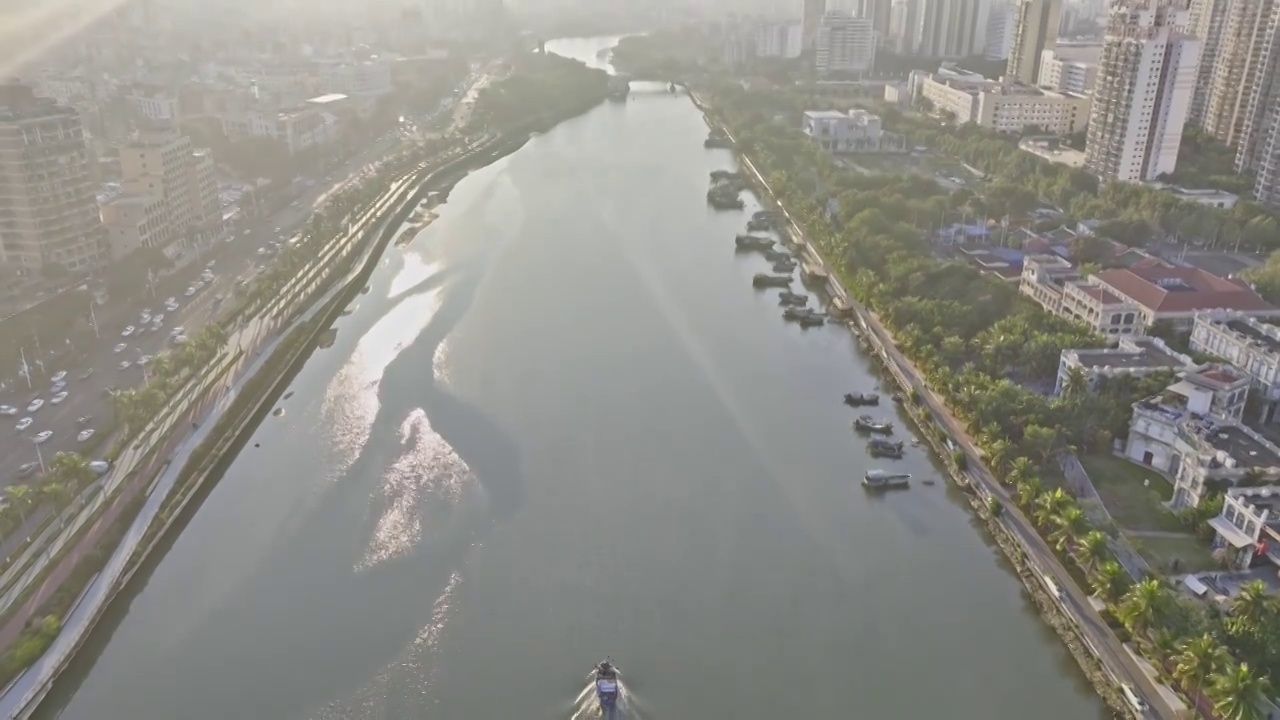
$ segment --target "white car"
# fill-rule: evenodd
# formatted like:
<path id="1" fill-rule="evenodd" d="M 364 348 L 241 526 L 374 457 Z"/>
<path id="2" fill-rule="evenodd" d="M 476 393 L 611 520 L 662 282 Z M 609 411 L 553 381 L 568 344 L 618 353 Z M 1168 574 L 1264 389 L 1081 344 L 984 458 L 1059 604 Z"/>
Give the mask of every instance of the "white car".
<path id="1" fill-rule="evenodd" d="M 162 313 L 157 315 L 153 316 L 152 321 L 153 325 L 162 325 L 166 315 Z"/>
<path id="2" fill-rule="evenodd" d="M 104 474 L 110 470 L 110 462 L 103 460 L 99 460 L 97 461 L 92 461 L 87 465 L 92 471 L 99 475 Z"/>
<path id="3" fill-rule="evenodd" d="M 122 371 L 127 370 L 133 365 L 130 361 L 125 360 L 118 365 L 118 369 Z"/>
<path id="4" fill-rule="evenodd" d="M 1146 702 L 1140 697 L 1136 693 L 1133 687 L 1128 682 L 1121 685 L 1122 693 L 1129 704 L 1138 714 L 1146 714 L 1149 708 Z"/>
<path id="5" fill-rule="evenodd" d="M 23 432 L 29 428 L 33 423 L 33 418 L 29 417 L 24 417 L 16 424 L 15 431 L 19 432 Z"/>
<path id="6" fill-rule="evenodd" d="M 5 405 L 0 405 L 0 416 L 17 416 L 18 410 L 16 407 Z"/>
<path id="7" fill-rule="evenodd" d="M 183 293 L 185 297 L 189 297 L 193 296 L 196 292 L 196 288 L 194 286 L 190 286 Z"/>
<path id="8" fill-rule="evenodd" d="M 148 355 L 142 355 L 136 361 L 137 366 L 144 366 L 151 362 L 152 357 Z"/>
<path id="9" fill-rule="evenodd" d="M 51 387 L 51 392 L 55 394 L 59 393 L 65 390 L 68 384 L 64 381 L 55 383 Z"/>
<path id="10" fill-rule="evenodd" d="M 61 382 L 65 380 L 67 376 L 67 371 L 59 371 L 53 375 L 50 379 L 52 383 L 56 384 Z"/>
<path id="11" fill-rule="evenodd" d="M 201 279 L 206 282 L 211 282 L 214 277 L 213 273 L 209 271 L 205 271 L 201 276 Z"/>
<path id="12" fill-rule="evenodd" d="M 125 351 L 128 347 L 127 343 L 120 343 L 113 347 L 113 353 L 117 354 Z"/>
<path id="13" fill-rule="evenodd" d="M 146 325 L 150 321 L 152 316 L 147 313 L 142 313 L 139 318 L 140 324 Z"/>
<path id="14" fill-rule="evenodd" d="M 166 304 L 165 309 L 169 312 L 174 312 L 180 307 L 176 302 L 172 304 Z"/>
<path id="15" fill-rule="evenodd" d="M 123 330 L 121 334 L 122 337 L 130 337 L 135 331 L 135 326 L 130 325 Z"/>
<path id="16" fill-rule="evenodd" d="M 62 403 L 68 396 L 67 392 L 63 391 L 56 394 L 50 399 L 51 404 L 57 405 Z"/>
<path id="17" fill-rule="evenodd" d="M 42 444 L 50 439 L 53 435 L 52 431 L 46 430 L 37 434 L 34 438 L 34 442 L 37 444 Z"/>
<path id="18" fill-rule="evenodd" d="M 25 410 L 30 413 L 35 413 L 44 406 L 44 402 L 41 398 L 37 398 L 32 400 Z"/>
<path id="19" fill-rule="evenodd" d="M 184 344 L 188 341 L 188 337 L 183 334 L 179 334 L 172 337 L 171 340 L 173 344 L 180 345 Z"/>
<path id="20" fill-rule="evenodd" d="M 93 436 L 95 431 L 92 429 L 85 429 L 77 434 L 77 442 L 85 442 Z"/>

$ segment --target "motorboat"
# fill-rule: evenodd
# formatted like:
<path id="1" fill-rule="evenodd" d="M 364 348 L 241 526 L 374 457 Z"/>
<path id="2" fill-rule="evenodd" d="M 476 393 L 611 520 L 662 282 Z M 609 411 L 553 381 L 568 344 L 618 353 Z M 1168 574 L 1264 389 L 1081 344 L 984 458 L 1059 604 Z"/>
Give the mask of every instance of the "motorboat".
<path id="1" fill-rule="evenodd" d="M 825 325 L 825 318 L 816 314 L 801 318 L 800 318 L 798 322 L 801 328 L 805 328 L 816 327 Z"/>
<path id="2" fill-rule="evenodd" d="M 711 189 L 707 194 L 707 202 L 714 208 L 720 210 L 741 209 L 745 206 L 743 202 L 737 195 L 737 191 L 728 190 L 721 187 Z"/>
<path id="3" fill-rule="evenodd" d="M 853 425 L 856 430 L 872 433 L 890 435 L 893 431 L 893 426 L 891 422 L 887 421 L 877 421 L 870 415 L 863 415 L 854 420 Z"/>
<path id="4" fill-rule="evenodd" d="M 784 288 L 789 287 L 792 280 L 791 276 L 783 275 L 771 275 L 763 274 L 756 274 L 753 278 L 753 286 L 757 288 L 762 288 L 773 287 Z"/>
<path id="5" fill-rule="evenodd" d="M 741 250 L 757 250 L 766 252 L 766 254 L 773 251 L 775 241 L 770 238 L 762 236 L 746 234 L 740 234 L 735 237 L 736 247 Z"/>
<path id="6" fill-rule="evenodd" d="M 872 438 L 868 443 L 868 452 L 873 457 L 884 457 L 896 459 L 901 459 L 904 455 L 904 442 L 894 442 L 879 438 Z"/>
<path id="7" fill-rule="evenodd" d="M 608 715 L 617 706 L 620 693 L 620 688 L 617 670 L 612 664 L 610 660 L 607 659 L 597 665 L 594 674 L 596 693 L 602 711 Z"/>
<path id="8" fill-rule="evenodd" d="M 754 212 L 751 218 L 753 220 L 770 222 L 780 220 L 783 218 L 783 214 L 779 211 L 775 210 L 761 210 Z"/>
<path id="9" fill-rule="evenodd" d="M 815 311 L 809 308 L 797 307 L 792 306 L 785 309 L 782 316 L 784 320 L 795 322 L 799 322 L 814 316 Z"/>
<path id="10" fill-rule="evenodd" d="M 783 291 L 779 297 L 779 303 L 782 305 L 797 307 L 801 307 L 806 305 L 808 301 L 808 295 L 795 293 L 790 291 Z"/>
<path id="11" fill-rule="evenodd" d="M 786 262 L 790 262 L 794 263 L 794 260 L 790 254 L 784 250 L 774 249 L 771 248 L 764 251 L 765 259 L 773 263 Z"/>
<path id="12" fill-rule="evenodd" d="M 866 406 L 878 406 L 880 401 L 879 395 L 874 393 L 845 393 L 844 398 L 845 404 L 855 407 Z"/>
<path id="13" fill-rule="evenodd" d="M 784 273 L 789 273 L 794 271 L 797 266 L 796 260 L 788 259 L 774 262 L 772 268 L 775 272 Z"/>
<path id="14" fill-rule="evenodd" d="M 761 219 L 752 219 L 748 221 L 747 228 L 749 232 L 753 232 L 766 231 L 772 229 L 773 225 L 772 221 Z"/>
<path id="15" fill-rule="evenodd" d="M 904 488 L 908 487 L 911 475 L 906 473 L 894 473 L 879 469 L 873 469 L 866 472 L 862 484 L 869 489 L 885 489 Z"/>

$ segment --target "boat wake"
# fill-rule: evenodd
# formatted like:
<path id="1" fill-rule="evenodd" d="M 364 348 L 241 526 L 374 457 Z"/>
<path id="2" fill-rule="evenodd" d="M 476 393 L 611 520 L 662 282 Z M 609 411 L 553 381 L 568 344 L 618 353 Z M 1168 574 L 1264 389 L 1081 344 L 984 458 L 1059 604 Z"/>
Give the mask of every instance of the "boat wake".
<path id="1" fill-rule="evenodd" d="M 593 671 L 586 684 L 572 703 L 570 710 L 570 720 L 644 720 L 647 716 L 641 711 L 639 702 L 632 691 L 628 689 L 619 674 L 618 684 L 619 694 L 616 706 L 608 711 L 602 708 L 596 694 L 595 676 Z"/>

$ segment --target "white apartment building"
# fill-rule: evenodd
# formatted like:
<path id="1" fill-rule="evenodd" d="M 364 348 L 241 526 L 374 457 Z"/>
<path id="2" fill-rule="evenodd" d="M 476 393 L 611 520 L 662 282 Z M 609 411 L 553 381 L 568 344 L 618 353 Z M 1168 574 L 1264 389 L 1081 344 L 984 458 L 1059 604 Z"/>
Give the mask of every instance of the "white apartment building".
<path id="1" fill-rule="evenodd" d="M 1194 93 L 1187 121 L 1194 126 L 1203 127 L 1212 83 L 1212 78 L 1221 46 L 1229 7 L 1233 4 L 1231 0 L 1198 0 L 1191 4 L 1189 23 L 1191 34 L 1201 40 L 1201 54 Z"/>
<path id="2" fill-rule="evenodd" d="M 757 57 L 767 58 L 793 59 L 799 57 L 803 49 L 803 29 L 801 23 L 764 23 L 757 28 L 756 33 L 755 51 Z"/>
<path id="3" fill-rule="evenodd" d="M 1251 172 L 1255 174 L 1254 196 L 1258 201 L 1274 209 L 1280 207 L 1280 82 L 1275 82 L 1275 78 L 1280 77 L 1280 3 L 1271 2 L 1273 9 L 1266 31 L 1267 43 L 1257 49 L 1262 58 L 1257 63 L 1259 81 L 1249 88 L 1245 117 L 1236 156 L 1236 170 L 1242 173 Z"/>
<path id="4" fill-rule="evenodd" d="M 1002 83 L 983 80 L 979 82 L 945 78 L 939 74 L 923 76 L 917 86 L 918 97 L 928 100 L 936 112 L 951 115 L 958 124 L 972 122 L 983 127 L 1006 133 L 1020 133 L 1034 127 L 1047 134 L 1069 135 L 1083 130 L 1089 116 L 1090 101 L 1088 97 L 1071 93 L 1053 91 L 1015 83 Z"/>
<path id="5" fill-rule="evenodd" d="M 1189 346 L 1195 351 L 1220 357 L 1239 368 L 1251 377 L 1255 396 L 1264 402 L 1258 422 L 1269 423 L 1280 420 L 1280 328 L 1243 313 L 1220 311 L 1209 311 L 1196 314 Z"/>
<path id="6" fill-rule="evenodd" d="M 214 164 L 207 151 L 194 149 L 188 137 L 167 130 L 145 132 L 134 141 L 120 148 L 120 159 L 125 195 L 100 209 L 100 215 L 114 223 L 107 231 L 118 247 L 139 246 L 157 247 L 175 252 L 184 245 L 209 239 L 221 232 L 221 215 Z M 155 198 L 162 202 L 159 223 L 151 209 Z"/>
<path id="7" fill-rule="evenodd" d="M 864 110 L 853 109 L 846 113 L 835 111 L 807 111 L 803 113 L 801 131 L 825 151 L 831 153 L 889 152 L 905 150 L 905 137 L 883 131 L 881 118 Z"/>
<path id="8" fill-rule="evenodd" d="M 167 229 L 164 199 L 158 195 L 124 195 L 109 200 L 99 206 L 101 220 L 107 232 L 107 240 L 112 260 L 119 260 L 142 247 L 161 248 L 166 245 Z"/>
<path id="9" fill-rule="evenodd" d="M 1222 513 L 1208 522 L 1215 532 L 1213 548 L 1226 554 L 1228 569 L 1242 571 L 1258 565 L 1261 559 L 1280 567 L 1280 488 L 1268 485 L 1250 487 L 1231 487 L 1224 493 Z"/>
<path id="10" fill-rule="evenodd" d="M 1175 350 L 1158 338 L 1144 337 L 1122 337 L 1114 348 L 1094 349 L 1066 349 L 1061 353 L 1054 393 L 1060 395 L 1069 376 L 1075 371 L 1082 371 L 1091 392 L 1096 390 L 1101 380 L 1127 375 L 1141 377 L 1162 370 L 1184 371 L 1194 369 L 1196 364 L 1192 358 Z"/>
<path id="11" fill-rule="evenodd" d="M 817 72 L 821 75 L 833 73 L 868 73 L 874 66 L 876 39 L 872 21 L 867 18 L 856 18 L 836 13 L 827 13 L 822 19 L 818 29 L 815 47 L 815 63 Z"/>
<path id="12" fill-rule="evenodd" d="M 986 43 L 983 50 L 984 57 L 989 60 L 1007 60 L 1010 54 L 1013 41 L 1016 18 L 1014 5 L 999 0 L 990 6 L 986 35 Z"/>
<path id="13" fill-rule="evenodd" d="M 1006 74 L 1009 78 L 1028 85 L 1035 84 L 1039 78 L 1043 52 L 1055 48 L 1062 14 L 1060 0 L 1016 0 L 1012 43 L 1008 58 Z"/>
<path id="14" fill-rule="evenodd" d="M 1042 87 L 1084 95 L 1090 95 L 1093 91 L 1096 81 L 1098 67 L 1096 63 L 1060 58 L 1054 50 L 1045 50 L 1042 54 L 1038 84 Z"/>
<path id="15" fill-rule="evenodd" d="M 1241 0 L 1229 4 L 1221 29 L 1209 83 L 1209 92 L 1202 124 L 1206 132 L 1221 142 L 1235 148 L 1239 146 L 1248 120 L 1249 98 L 1254 89 L 1269 79 L 1263 75 L 1267 68 L 1267 51 L 1274 33 L 1273 17 L 1277 3 L 1273 0 Z"/>
<path id="16" fill-rule="evenodd" d="M 1199 60 L 1200 41 L 1186 33 L 1189 13 L 1173 0 L 1122 0 L 1111 9 L 1096 82 L 1086 145 L 1086 166 L 1102 178 L 1126 181 L 1150 180 L 1175 170 L 1182 132 L 1193 95 Z"/>
<path id="17" fill-rule="evenodd" d="M 152 121 L 161 122 L 173 122 L 179 119 L 180 114 L 179 101 L 176 95 L 158 86 L 142 84 L 132 85 L 127 91 L 125 95 L 130 104 L 142 115 Z"/>
<path id="18" fill-rule="evenodd" d="M 1250 383 L 1248 376 L 1230 365 L 1218 364 L 1183 373 L 1180 379 L 1158 395 L 1135 403 L 1125 453 L 1129 459 L 1150 466 L 1174 477 L 1174 494 L 1170 505 L 1176 509 L 1197 506 L 1207 490 L 1206 481 L 1212 480 L 1235 484 L 1249 473 L 1280 474 L 1280 449 L 1244 424 L 1242 420 Z"/>

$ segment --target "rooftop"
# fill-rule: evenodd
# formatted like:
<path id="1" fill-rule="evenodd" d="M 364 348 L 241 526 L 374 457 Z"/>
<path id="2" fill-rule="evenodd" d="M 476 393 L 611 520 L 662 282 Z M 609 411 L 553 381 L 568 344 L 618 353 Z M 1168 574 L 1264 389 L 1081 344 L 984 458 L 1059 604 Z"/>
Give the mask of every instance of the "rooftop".
<path id="1" fill-rule="evenodd" d="M 1147 266 L 1102 270 L 1093 277 L 1121 295 L 1126 296 L 1154 313 L 1183 313 L 1203 309 L 1228 309 L 1249 312 L 1262 312 L 1274 309 L 1243 281 L 1223 278 L 1198 268 Z"/>
<path id="2" fill-rule="evenodd" d="M 1077 283 L 1076 287 L 1084 294 L 1104 305 L 1114 305 L 1126 302 L 1121 298 L 1103 287 L 1081 283 Z"/>
<path id="3" fill-rule="evenodd" d="M 347 95 L 340 93 L 330 93 L 305 100 L 307 103 L 320 105 L 324 104 L 328 104 L 348 99 Z"/>
<path id="4" fill-rule="evenodd" d="M 1204 313 L 1199 316 L 1199 321 L 1230 331 L 1243 338 L 1246 343 L 1257 344 L 1269 352 L 1275 353 L 1280 352 L 1280 330 L 1273 325 L 1262 323 L 1246 316 L 1224 314 L 1220 313 Z"/>
<path id="5" fill-rule="evenodd" d="M 1082 366 L 1088 368 L 1103 368 L 1107 367 L 1131 369 L 1154 369 L 1167 368 L 1174 369 L 1187 366 L 1189 358 L 1181 357 L 1171 353 L 1161 341 L 1151 338 L 1136 338 L 1123 340 L 1118 348 L 1102 350 L 1074 350 L 1076 361 Z"/>
<path id="6" fill-rule="evenodd" d="M 1272 447 L 1256 438 L 1239 426 L 1233 425 L 1222 425 L 1206 432 L 1203 437 L 1214 448 L 1223 452 L 1236 461 L 1240 469 L 1280 467 L 1280 455 Z"/>
<path id="7" fill-rule="evenodd" d="M 1237 498 L 1246 504 L 1258 510 L 1268 510 L 1270 515 L 1269 524 L 1280 522 L 1280 488 L 1272 486 L 1260 486 L 1256 487 L 1239 487 L 1231 488 L 1227 491 L 1230 496 Z"/>
<path id="8" fill-rule="evenodd" d="M 850 117 L 843 112 L 831 110 L 819 110 L 817 111 L 805 111 L 804 116 L 811 119 L 826 119 L 830 120 L 847 119 Z"/>

